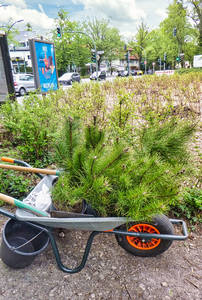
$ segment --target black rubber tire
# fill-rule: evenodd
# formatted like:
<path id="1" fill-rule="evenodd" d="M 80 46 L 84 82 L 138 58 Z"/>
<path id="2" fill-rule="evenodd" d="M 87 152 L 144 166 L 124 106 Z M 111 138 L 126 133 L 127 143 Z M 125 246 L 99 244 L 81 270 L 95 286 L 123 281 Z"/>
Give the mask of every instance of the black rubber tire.
<path id="1" fill-rule="evenodd" d="M 20 88 L 19 92 L 20 96 L 24 96 L 26 94 L 26 90 L 24 88 Z"/>
<path id="2" fill-rule="evenodd" d="M 116 237 L 118 244 L 125 250 L 136 256 L 147 257 L 153 257 L 158 255 L 162 253 L 168 249 L 171 245 L 173 240 L 169 240 L 161 239 L 160 242 L 155 248 L 146 250 L 142 250 L 137 248 L 129 243 L 127 239 L 127 236 L 117 234 Z M 120 227 L 115 229 L 124 231 L 128 231 L 133 225 L 138 224 L 147 224 L 151 225 L 157 229 L 160 233 L 161 234 L 166 234 L 173 235 L 174 233 L 174 229 L 172 224 L 169 220 L 165 215 L 156 215 L 150 223 L 144 222 L 135 222 L 121 225 Z"/>

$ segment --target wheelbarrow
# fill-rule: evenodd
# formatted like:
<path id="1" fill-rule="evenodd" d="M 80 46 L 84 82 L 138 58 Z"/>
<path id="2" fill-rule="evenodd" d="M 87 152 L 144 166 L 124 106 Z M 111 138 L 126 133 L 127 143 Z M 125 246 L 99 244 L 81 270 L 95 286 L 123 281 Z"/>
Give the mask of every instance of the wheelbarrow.
<path id="1" fill-rule="evenodd" d="M 1 250 L 1 257 L 4 263 L 14 268 L 21 268 L 31 264 L 35 256 L 44 251 L 50 241 L 55 258 L 59 269 L 67 273 L 76 273 L 82 270 L 86 263 L 95 236 L 101 233 L 110 235 L 114 234 L 118 243 L 122 248 L 135 256 L 148 257 L 156 256 L 166 251 L 171 245 L 174 240 L 182 241 L 188 238 L 188 233 L 186 224 L 183 220 L 175 219 L 170 219 L 163 215 L 158 215 L 154 216 L 151 222 L 142 222 L 122 217 L 101 217 L 97 216 L 94 210 L 84 201 L 81 213 L 59 212 L 53 209 L 50 192 L 61 171 L 45 169 L 33 168 L 30 165 L 23 161 L 2 157 L 1 160 L 5 162 L 15 163 L 21 166 L 0 164 L 0 168 L 11 169 L 19 171 L 36 173 L 41 180 L 22 202 L 18 200 L 0 193 L 0 199 L 13 205 L 18 206 L 14 214 L 4 209 L 0 209 L 0 213 L 10 219 L 6 224 L 3 231 Z M 88 238 L 81 262 L 76 268 L 70 269 L 62 263 L 61 258 L 56 241 L 53 234 L 54 228 L 61 228 L 73 230 L 86 230 L 91 232 Z M 37 196 L 45 190 L 49 200 L 42 208 L 37 203 Z M 181 235 L 174 234 L 174 225 L 181 225 Z"/>

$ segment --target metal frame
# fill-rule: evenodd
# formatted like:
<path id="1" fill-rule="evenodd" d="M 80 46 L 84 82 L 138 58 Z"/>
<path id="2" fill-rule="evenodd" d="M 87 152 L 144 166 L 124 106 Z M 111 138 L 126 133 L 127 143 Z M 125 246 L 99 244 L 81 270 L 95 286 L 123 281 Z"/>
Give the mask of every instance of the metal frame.
<path id="1" fill-rule="evenodd" d="M 183 235 L 179 235 L 157 234 L 153 234 L 139 233 L 124 231 L 115 230 L 109 231 L 92 231 L 87 241 L 83 256 L 81 262 L 76 268 L 72 269 L 67 267 L 62 263 L 61 258 L 57 244 L 54 237 L 52 233 L 53 228 L 39 225 L 35 224 L 37 223 L 23 221 L 26 223 L 32 226 L 44 231 L 48 234 L 56 261 L 59 269 L 66 273 L 70 273 L 71 274 L 79 272 L 83 269 L 85 265 L 88 258 L 93 241 L 94 237 L 99 234 L 101 233 L 110 234 L 115 234 L 127 236 L 138 237 L 146 239 L 154 238 L 158 239 L 173 240 L 177 240 L 182 241 L 186 239 L 187 239 L 188 235 L 187 227 L 185 222 L 183 220 L 173 219 L 169 219 L 172 224 L 179 224 L 183 227 L 182 228 Z M 0 214 L 2 214 L 17 221 L 19 221 L 14 214 L 12 214 L 5 210 L 1 209 L 0 210 Z M 75 221 L 76 223 L 76 219 L 75 217 Z"/>

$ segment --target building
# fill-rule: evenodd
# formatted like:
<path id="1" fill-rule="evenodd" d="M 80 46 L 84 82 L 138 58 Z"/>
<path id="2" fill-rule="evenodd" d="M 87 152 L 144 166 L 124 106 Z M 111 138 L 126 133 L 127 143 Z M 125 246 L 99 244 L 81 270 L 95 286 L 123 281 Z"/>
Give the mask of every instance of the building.
<path id="1" fill-rule="evenodd" d="M 128 67 L 128 59 L 125 57 L 122 59 L 113 60 L 111 65 L 113 70 L 116 71 L 123 71 L 127 69 Z M 139 58 L 137 54 L 133 55 L 130 55 L 129 58 L 129 65 L 130 71 L 133 70 L 140 69 L 139 60 Z"/>
<path id="2" fill-rule="evenodd" d="M 33 31 L 22 31 L 14 37 L 16 39 L 18 43 L 17 45 L 11 44 L 9 46 L 10 57 L 11 59 L 13 72 L 16 73 L 20 72 L 20 70 L 22 70 L 26 73 L 28 68 L 32 67 L 29 46 L 29 39 L 36 38 L 37 38 L 37 33 Z"/>

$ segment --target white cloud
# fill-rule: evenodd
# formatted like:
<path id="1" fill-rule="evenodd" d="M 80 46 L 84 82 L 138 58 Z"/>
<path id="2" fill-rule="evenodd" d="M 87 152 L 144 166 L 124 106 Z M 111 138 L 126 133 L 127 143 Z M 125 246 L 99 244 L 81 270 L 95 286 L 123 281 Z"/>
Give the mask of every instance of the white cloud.
<path id="1" fill-rule="evenodd" d="M 85 20 L 87 16 L 94 18 L 95 16 L 99 19 L 104 18 L 109 20 L 112 26 L 118 28 L 121 33 L 124 39 L 128 39 L 129 36 L 134 36 L 137 29 L 137 22 L 141 19 L 146 19 L 146 14 L 144 10 L 139 8 L 136 4 L 137 0 L 71 0 L 75 4 L 81 4 L 84 6 L 83 10 L 78 13 L 74 13 L 74 19 L 79 21 Z"/>
<path id="2" fill-rule="evenodd" d="M 83 4 L 86 11 L 92 10 L 93 12 L 97 12 L 97 16 L 98 18 L 100 14 L 102 14 L 111 19 L 115 21 L 131 22 L 140 18 L 145 18 L 146 16 L 144 10 L 138 8 L 136 4 L 135 0 L 82 0 L 73 0 L 73 3 L 78 4 Z"/>
<path id="3" fill-rule="evenodd" d="M 1 24 L 6 24 L 11 20 L 14 22 L 18 20 L 19 20 L 23 19 L 24 21 L 19 23 L 19 24 L 16 23 L 15 27 L 18 28 L 23 29 L 27 23 L 30 23 L 31 25 L 34 29 L 49 30 L 53 27 L 54 23 L 53 19 L 48 17 L 43 10 L 42 5 L 41 7 L 41 11 L 36 10 L 27 8 L 26 3 L 22 0 L 13 0 L 12 4 L 6 7 L 1 7 Z"/>

